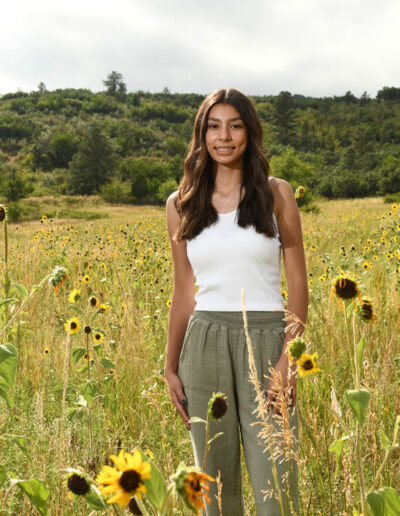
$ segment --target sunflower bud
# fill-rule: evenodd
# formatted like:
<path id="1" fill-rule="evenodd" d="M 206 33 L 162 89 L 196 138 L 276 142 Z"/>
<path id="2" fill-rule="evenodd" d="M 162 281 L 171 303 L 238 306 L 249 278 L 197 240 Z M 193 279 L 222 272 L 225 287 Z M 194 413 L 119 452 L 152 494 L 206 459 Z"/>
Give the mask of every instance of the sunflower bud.
<path id="1" fill-rule="evenodd" d="M 137 502 L 135 497 L 132 497 L 128 505 L 128 508 L 131 513 L 135 515 L 141 516 L 143 514 Z"/>
<path id="2" fill-rule="evenodd" d="M 210 500 L 208 493 L 210 488 L 209 481 L 215 481 L 214 478 L 204 473 L 200 469 L 193 467 L 188 467 L 181 463 L 178 468 L 175 474 L 170 477 L 175 490 L 183 499 L 187 506 L 198 515 L 198 511 L 205 508 L 205 501 L 210 504 Z"/>
<path id="3" fill-rule="evenodd" d="M 70 476 L 69 477 L 67 482 L 68 488 L 71 492 L 77 495 L 85 495 L 90 490 L 90 486 L 87 481 L 84 477 L 75 473 Z"/>
<path id="4" fill-rule="evenodd" d="M 6 206 L 0 204 L 0 222 L 7 220 L 7 210 Z"/>
<path id="5" fill-rule="evenodd" d="M 208 405 L 208 415 L 215 420 L 219 420 L 224 416 L 228 408 L 227 397 L 222 393 L 219 392 L 214 394 L 210 399 Z"/>
<path id="6" fill-rule="evenodd" d="M 89 334 L 91 333 L 91 327 L 88 325 L 87 324 L 84 328 L 84 333 Z"/>
<path id="7" fill-rule="evenodd" d="M 306 349 L 306 342 L 300 337 L 296 337 L 289 342 L 288 349 L 287 353 L 290 358 L 298 360 L 305 351 Z"/>

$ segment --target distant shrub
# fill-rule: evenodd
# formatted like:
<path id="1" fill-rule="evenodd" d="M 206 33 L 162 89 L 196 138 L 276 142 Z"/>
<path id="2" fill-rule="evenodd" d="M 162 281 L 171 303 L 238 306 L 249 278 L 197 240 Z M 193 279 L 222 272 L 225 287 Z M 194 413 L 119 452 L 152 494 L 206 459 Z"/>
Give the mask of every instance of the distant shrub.
<path id="1" fill-rule="evenodd" d="M 131 194 L 131 185 L 117 180 L 111 182 L 100 187 L 100 195 L 105 202 L 114 203 L 129 204 L 133 202 L 133 198 Z"/>
<path id="2" fill-rule="evenodd" d="M 389 194 L 384 197 L 384 202 L 387 203 L 395 203 L 400 202 L 400 192 L 396 192 L 396 193 Z"/>

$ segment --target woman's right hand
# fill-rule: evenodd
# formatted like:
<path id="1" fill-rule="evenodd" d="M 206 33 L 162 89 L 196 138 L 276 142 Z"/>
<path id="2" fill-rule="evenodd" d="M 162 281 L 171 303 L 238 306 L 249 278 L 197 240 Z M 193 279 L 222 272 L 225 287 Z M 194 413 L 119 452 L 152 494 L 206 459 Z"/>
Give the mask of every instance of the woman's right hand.
<path id="1" fill-rule="evenodd" d="M 189 422 L 189 416 L 186 409 L 186 397 L 184 393 L 182 384 L 179 377 L 176 373 L 170 372 L 165 372 L 166 381 L 168 386 L 171 399 L 176 406 L 177 410 L 188 430 L 190 430 L 191 426 Z"/>

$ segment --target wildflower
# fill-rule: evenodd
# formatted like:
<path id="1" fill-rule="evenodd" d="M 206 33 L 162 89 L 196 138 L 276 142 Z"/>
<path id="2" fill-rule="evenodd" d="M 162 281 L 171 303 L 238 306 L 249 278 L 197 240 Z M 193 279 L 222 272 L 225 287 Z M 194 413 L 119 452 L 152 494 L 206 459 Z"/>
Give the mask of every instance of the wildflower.
<path id="1" fill-rule="evenodd" d="M 94 296 L 91 296 L 89 299 L 89 304 L 93 309 L 97 309 L 98 308 L 100 303 L 99 303 L 98 299 Z"/>
<path id="2" fill-rule="evenodd" d="M 70 294 L 68 298 L 69 303 L 75 304 L 80 298 L 81 296 L 81 290 L 77 289 L 73 289 Z"/>
<path id="3" fill-rule="evenodd" d="M 142 461 L 142 456 L 139 450 L 135 449 L 133 454 L 121 450 L 118 456 L 112 455 L 109 457 L 114 463 L 116 468 L 104 465 L 96 480 L 102 486 L 100 489 L 102 495 L 114 494 L 111 498 L 107 500 L 107 504 L 118 502 L 123 509 L 128 505 L 133 496 L 139 498 L 147 491 L 143 481 L 151 477 L 150 471 L 151 467 L 151 463 Z"/>
<path id="4" fill-rule="evenodd" d="M 227 397 L 222 392 L 213 393 L 213 394 L 209 401 L 208 406 L 208 415 L 214 419 L 214 420 L 218 420 L 222 418 L 225 414 L 228 408 Z"/>
<path id="5" fill-rule="evenodd" d="M 178 468 L 177 472 L 171 476 L 171 479 L 177 492 L 182 496 L 187 506 L 198 515 L 200 510 L 205 508 L 204 499 L 209 503 L 210 501 L 208 494 L 210 488 L 208 481 L 214 481 L 214 478 L 193 467 L 186 467 L 182 462 Z"/>
<path id="6" fill-rule="evenodd" d="M 67 481 L 68 489 L 73 493 L 77 495 L 84 495 L 88 493 L 90 489 L 90 486 L 86 479 L 82 476 L 75 473 L 69 476 Z"/>
<path id="7" fill-rule="evenodd" d="M 171 305 L 171 299 L 169 299 L 166 301 L 166 305 L 169 309 Z"/>
<path id="8" fill-rule="evenodd" d="M 391 207 L 392 210 L 395 211 L 398 209 L 398 205 L 395 203 L 393 203 Z"/>
<path id="9" fill-rule="evenodd" d="M 290 358 L 298 360 L 305 351 L 306 349 L 306 342 L 300 337 L 296 337 L 290 341 L 288 346 L 287 353 Z"/>
<path id="10" fill-rule="evenodd" d="M 0 222 L 7 220 L 7 209 L 5 205 L 0 204 Z"/>
<path id="11" fill-rule="evenodd" d="M 295 198 L 297 199 L 304 196 L 305 192 L 305 188 L 304 186 L 300 186 L 296 189 L 295 194 Z"/>
<path id="12" fill-rule="evenodd" d="M 97 331 L 92 334 L 93 341 L 96 343 L 100 343 L 104 338 L 104 334 L 101 332 Z"/>
<path id="13" fill-rule="evenodd" d="M 77 317 L 73 317 L 66 322 L 64 326 L 66 332 L 70 331 L 68 332 L 71 334 L 77 333 L 80 328 L 80 323 L 78 318 Z"/>
<path id="14" fill-rule="evenodd" d="M 154 460 L 154 453 L 150 450 L 152 449 L 147 448 L 146 452 L 147 456 L 151 459 L 149 460 Z M 110 373 L 112 371 L 111 369 Z"/>
<path id="15" fill-rule="evenodd" d="M 366 322 L 376 322 L 377 318 L 373 311 L 372 303 L 370 299 L 366 297 L 364 297 L 359 305 L 359 312 L 358 312 L 361 319 Z"/>
<path id="16" fill-rule="evenodd" d="M 48 347 L 47 346 L 44 350 L 44 354 L 46 355 L 50 353 L 50 348 Z"/>
<path id="17" fill-rule="evenodd" d="M 90 356 L 88 353 L 84 353 L 86 354 L 82 357 L 86 362 L 89 362 Z"/>
<path id="18" fill-rule="evenodd" d="M 65 281 L 67 276 L 67 272 L 65 268 L 57 265 L 51 274 L 49 280 L 49 284 L 54 287 L 54 294 L 56 295 L 59 289 L 63 285 Z"/>
<path id="19" fill-rule="evenodd" d="M 317 373 L 322 371 L 316 365 L 316 359 L 318 355 L 315 353 L 312 355 L 305 353 L 304 352 L 296 362 L 300 376 L 304 377 L 308 375 Z"/>
<path id="20" fill-rule="evenodd" d="M 360 293 L 356 279 L 354 275 L 350 273 L 343 272 L 333 280 L 332 285 L 332 291 L 335 295 L 341 299 L 352 299 L 355 297 L 359 297 Z"/>
<path id="21" fill-rule="evenodd" d="M 88 275 L 84 275 L 82 279 L 82 282 L 88 284 L 90 281 L 90 276 Z"/>
<path id="22" fill-rule="evenodd" d="M 110 308 L 109 309 L 109 305 L 103 303 L 99 305 L 98 312 L 102 313 L 106 313 L 108 312 Z"/>
<path id="23" fill-rule="evenodd" d="M 47 220 L 49 218 L 45 215 L 44 214 L 41 218 L 41 222 L 43 222 Z"/>
<path id="24" fill-rule="evenodd" d="M 90 326 L 88 325 L 87 324 L 84 328 L 84 333 L 88 334 L 92 333 L 90 332 L 92 331 Z"/>

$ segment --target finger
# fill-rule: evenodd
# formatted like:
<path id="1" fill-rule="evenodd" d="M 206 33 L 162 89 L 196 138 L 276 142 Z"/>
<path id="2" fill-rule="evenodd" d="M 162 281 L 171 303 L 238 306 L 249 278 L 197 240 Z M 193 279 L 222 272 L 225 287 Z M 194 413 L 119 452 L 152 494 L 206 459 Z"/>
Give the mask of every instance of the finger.
<path id="1" fill-rule="evenodd" d="M 173 401 L 177 409 L 177 410 L 185 425 L 190 431 L 191 427 L 191 426 L 189 422 L 189 416 L 187 412 L 186 407 L 187 401 L 184 405 L 182 402 L 184 399 L 186 402 L 186 398 L 182 397 L 180 400 L 176 395 L 173 397 Z"/>

